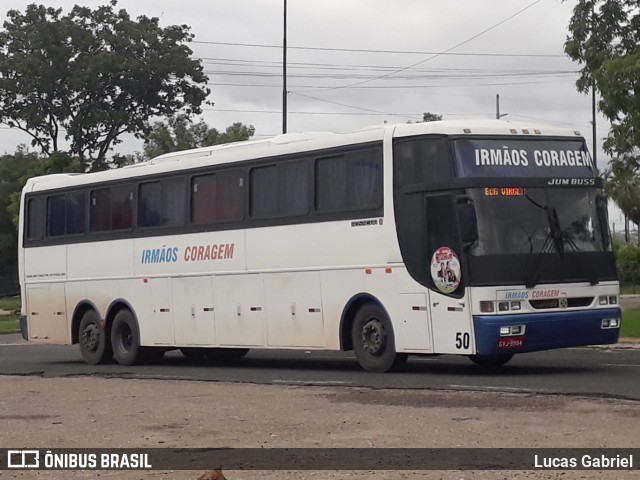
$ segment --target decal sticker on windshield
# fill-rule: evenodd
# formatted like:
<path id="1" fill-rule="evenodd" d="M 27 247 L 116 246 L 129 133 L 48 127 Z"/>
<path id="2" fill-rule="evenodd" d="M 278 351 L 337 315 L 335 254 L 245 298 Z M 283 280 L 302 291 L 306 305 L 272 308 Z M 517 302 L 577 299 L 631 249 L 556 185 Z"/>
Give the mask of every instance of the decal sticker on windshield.
<path id="1" fill-rule="evenodd" d="M 452 293 L 459 287 L 461 278 L 461 268 L 459 260 L 455 252 L 450 247 L 441 247 L 436 250 L 431 259 L 431 275 L 437 289 L 446 294 Z"/>

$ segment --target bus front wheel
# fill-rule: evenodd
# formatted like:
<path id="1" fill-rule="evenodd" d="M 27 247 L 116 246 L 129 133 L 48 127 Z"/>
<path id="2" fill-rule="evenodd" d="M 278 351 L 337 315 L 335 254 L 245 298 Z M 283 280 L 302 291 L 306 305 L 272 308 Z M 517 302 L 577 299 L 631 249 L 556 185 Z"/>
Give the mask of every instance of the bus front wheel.
<path id="1" fill-rule="evenodd" d="M 354 351 L 357 359 L 362 368 L 368 371 L 381 373 L 400 368 L 407 362 L 407 354 L 398 354 L 395 349 L 395 341 L 392 326 L 387 314 L 380 306 L 370 303 L 360 308 L 356 314 L 352 328 L 352 338 Z"/>
<path id="2" fill-rule="evenodd" d="M 106 363 L 112 359 L 112 351 L 107 331 L 100 325 L 100 320 L 98 314 L 93 310 L 88 310 L 83 314 L 78 331 L 78 341 L 83 359 L 86 363 L 94 365 Z"/>
<path id="3" fill-rule="evenodd" d="M 126 309 L 122 309 L 115 316 L 111 330 L 111 341 L 114 357 L 119 364 L 124 365 L 133 365 L 140 362 L 143 350 L 140 344 L 139 332 L 137 323 L 132 313 Z"/>

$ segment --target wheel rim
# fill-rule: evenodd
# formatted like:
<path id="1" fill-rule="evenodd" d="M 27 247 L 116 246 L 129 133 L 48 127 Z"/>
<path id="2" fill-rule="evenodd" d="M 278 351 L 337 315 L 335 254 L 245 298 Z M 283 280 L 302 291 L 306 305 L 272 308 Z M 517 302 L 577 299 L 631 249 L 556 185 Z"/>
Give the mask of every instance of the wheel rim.
<path id="1" fill-rule="evenodd" d="M 86 350 L 93 353 L 97 351 L 100 341 L 100 332 L 99 327 L 95 324 L 90 324 L 85 327 L 82 333 L 82 343 Z"/>
<path id="2" fill-rule="evenodd" d="M 377 356 L 381 355 L 384 351 L 386 346 L 386 331 L 382 322 L 376 318 L 372 318 L 363 326 L 362 333 L 362 343 L 364 348 L 370 355 Z"/>
<path id="3" fill-rule="evenodd" d="M 133 342 L 133 338 L 132 331 L 129 325 L 124 324 L 119 327 L 118 346 L 121 351 L 126 354 L 130 351 Z"/>

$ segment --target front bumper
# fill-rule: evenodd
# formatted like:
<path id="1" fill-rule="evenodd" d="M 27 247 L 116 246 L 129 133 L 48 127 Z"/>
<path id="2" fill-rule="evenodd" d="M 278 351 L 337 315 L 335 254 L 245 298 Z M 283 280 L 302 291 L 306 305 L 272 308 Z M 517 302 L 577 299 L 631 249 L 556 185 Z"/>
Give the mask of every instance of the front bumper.
<path id="1" fill-rule="evenodd" d="M 614 344 L 618 342 L 620 328 L 602 328 L 602 320 L 613 318 L 621 319 L 621 310 L 617 308 L 608 308 L 583 311 L 577 311 L 565 312 L 561 311 L 530 314 L 502 315 L 482 315 L 473 317 L 477 355 L 484 355 L 529 352 L 578 346 Z M 511 325 L 525 325 L 525 332 L 518 341 L 510 342 L 503 341 L 512 337 L 500 337 L 500 327 Z"/>

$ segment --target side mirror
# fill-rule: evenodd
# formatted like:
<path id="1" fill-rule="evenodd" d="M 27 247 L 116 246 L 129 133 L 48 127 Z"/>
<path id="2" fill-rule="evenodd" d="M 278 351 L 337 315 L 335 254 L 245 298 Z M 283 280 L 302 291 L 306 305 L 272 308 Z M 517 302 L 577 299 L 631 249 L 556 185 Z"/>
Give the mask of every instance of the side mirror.
<path id="1" fill-rule="evenodd" d="M 457 198 L 457 209 L 462 243 L 464 248 L 468 248 L 469 247 L 478 240 L 477 218 L 476 217 L 475 207 L 472 200 L 469 197 L 463 196 Z"/>

